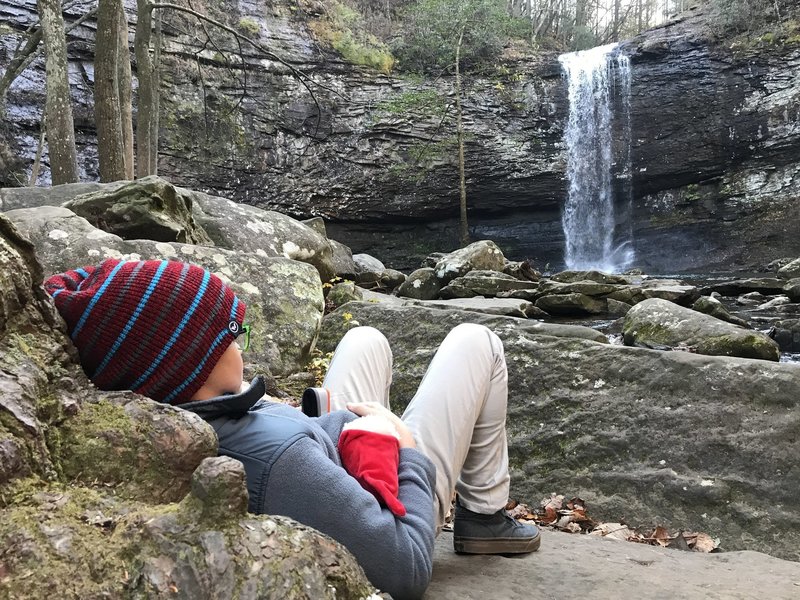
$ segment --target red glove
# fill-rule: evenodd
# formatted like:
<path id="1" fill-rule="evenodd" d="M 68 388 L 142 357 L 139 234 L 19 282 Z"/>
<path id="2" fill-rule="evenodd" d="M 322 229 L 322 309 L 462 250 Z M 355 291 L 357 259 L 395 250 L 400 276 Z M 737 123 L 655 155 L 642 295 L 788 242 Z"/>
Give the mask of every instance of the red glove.
<path id="1" fill-rule="evenodd" d="M 352 422 L 344 428 L 339 438 L 338 449 L 345 470 L 357 480 L 363 488 L 371 493 L 396 516 L 403 516 L 407 513 L 404 505 L 398 500 L 399 486 L 398 478 L 399 456 L 399 441 L 396 435 L 375 431 L 371 423 L 363 423 L 370 428 L 360 428 L 360 421 L 370 421 L 367 416 Z"/>

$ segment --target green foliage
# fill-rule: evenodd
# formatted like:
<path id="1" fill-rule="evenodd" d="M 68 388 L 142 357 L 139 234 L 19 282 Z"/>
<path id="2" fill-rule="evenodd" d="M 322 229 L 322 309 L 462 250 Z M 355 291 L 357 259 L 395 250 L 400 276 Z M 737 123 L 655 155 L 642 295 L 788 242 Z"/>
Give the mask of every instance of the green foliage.
<path id="1" fill-rule="evenodd" d="M 329 11 L 323 18 L 310 24 L 311 29 L 318 38 L 326 42 L 339 52 L 346 61 L 371 67 L 388 74 L 394 66 L 395 60 L 387 46 L 373 35 L 366 32 L 363 25 L 363 20 L 359 12 L 338 2 L 334 2 Z"/>
<path id="2" fill-rule="evenodd" d="M 447 109 L 448 104 L 447 100 L 434 90 L 409 90 L 382 102 L 378 105 L 377 110 L 385 113 L 401 115 L 412 113 L 420 113 L 433 116 L 442 116 Z"/>
<path id="3" fill-rule="evenodd" d="M 709 0 L 709 18 L 711 25 L 721 33 L 728 33 L 733 32 L 737 33 L 755 31 L 767 23 L 777 21 L 782 5 L 787 5 L 787 1 L 765 0 Z"/>
<path id="4" fill-rule="evenodd" d="M 257 21 L 251 18 L 247 17 L 243 17 L 239 20 L 238 27 L 246 36 L 252 37 L 256 36 L 260 31 L 260 27 Z"/>
<path id="5" fill-rule="evenodd" d="M 482 67 L 497 59 L 514 24 L 508 15 L 505 0 L 420 0 L 407 11 L 401 36 L 395 43 L 395 52 L 403 69 L 421 72 L 438 72 L 451 69 L 454 65 L 459 37 L 463 31 L 461 54 L 462 68 L 466 70 Z"/>

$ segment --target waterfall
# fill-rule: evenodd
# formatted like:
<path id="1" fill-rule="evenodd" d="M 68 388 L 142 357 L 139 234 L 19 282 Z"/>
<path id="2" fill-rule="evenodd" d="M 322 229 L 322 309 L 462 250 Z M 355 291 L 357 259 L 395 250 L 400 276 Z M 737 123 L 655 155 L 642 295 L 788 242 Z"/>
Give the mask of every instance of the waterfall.
<path id="1" fill-rule="evenodd" d="M 619 272 L 630 266 L 634 258 L 630 228 L 629 215 L 632 198 L 630 152 L 630 95 L 631 73 L 629 58 L 616 50 L 617 43 L 584 51 L 560 55 L 559 59 L 568 83 L 569 116 L 564 135 L 567 157 L 568 196 L 563 210 L 562 223 L 566 241 L 565 260 L 568 269 L 579 270 L 594 269 L 609 272 Z M 622 122 L 616 131 L 620 139 L 615 140 L 613 128 L 615 117 L 621 118 Z M 612 167 L 620 181 L 616 199 Z M 618 224 L 614 206 L 621 209 L 624 221 Z M 615 103 L 621 110 L 619 116 L 614 113 Z"/>

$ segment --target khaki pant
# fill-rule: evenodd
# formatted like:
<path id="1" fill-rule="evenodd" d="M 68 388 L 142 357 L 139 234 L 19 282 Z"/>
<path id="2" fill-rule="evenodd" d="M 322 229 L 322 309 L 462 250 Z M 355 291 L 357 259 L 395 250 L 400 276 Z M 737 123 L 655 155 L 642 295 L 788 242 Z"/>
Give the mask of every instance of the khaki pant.
<path id="1" fill-rule="evenodd" d="M 454 328 L 443 341 L 432 360 L 416 393 L 401 417 L 414 435 L 418 449 L 432 461 L 436 469 L 435 512 L 439 531 L 450 508 L 453 491 L 457 491 L 462 505 L 476 513 L 492 513 L 502 508 L 508 500 L 509 488 L 508 457 L 505 425 L 507 401 L 507 373 L 502 341 L 484 325 L 463 324 Z M 392 368 L 392 353 L 387 340 L 378 330 L 370 327 L 357 327 L 349 331 L 338 345 L 323 385 L 331 392 L 332 410 L 345 409 L 346 402 L 377 401 L 388 407 Z"/>

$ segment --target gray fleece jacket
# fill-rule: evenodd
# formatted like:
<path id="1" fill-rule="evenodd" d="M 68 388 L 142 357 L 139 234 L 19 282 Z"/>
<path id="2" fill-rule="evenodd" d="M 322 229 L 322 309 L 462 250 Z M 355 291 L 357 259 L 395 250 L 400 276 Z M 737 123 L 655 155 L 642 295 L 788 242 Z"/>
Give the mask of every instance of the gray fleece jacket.
<path id="1" fill-rule="evenodd" d="M 214 406 L 214 401 L 184 406 L 203 415 L 214 428 L 219 438 L 219 453 L 240 460 L 246 468 L 250 512 L 289 516 L 330 536 L 344 545 L 356 558 L 373 584 L 397 599 L 420 598 L 430 582 L 435 531 L 433 503 L 435 468 L 429 459 L 415 449 L 401 448 L 399 466 L 399 499 L 406 508 L 406 516 L 398 517 L 383 506 L 342 468 L 337 449 L 338 439 L 344 425 L 358 417 L 349 411 L 337 411 L 318 418 L 309 418 L 297 409 L 282 404 L 260 400 L 245 412 L 219 410 L 219 400 L 211 413 L 202 407 Z"/>

